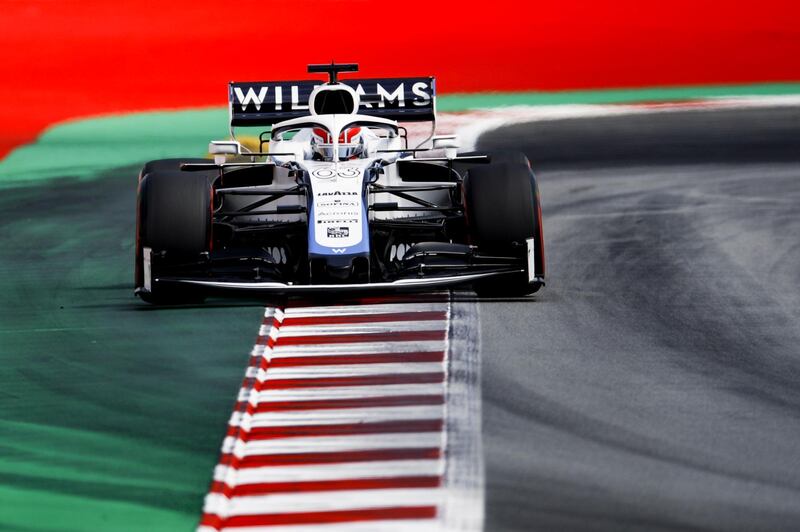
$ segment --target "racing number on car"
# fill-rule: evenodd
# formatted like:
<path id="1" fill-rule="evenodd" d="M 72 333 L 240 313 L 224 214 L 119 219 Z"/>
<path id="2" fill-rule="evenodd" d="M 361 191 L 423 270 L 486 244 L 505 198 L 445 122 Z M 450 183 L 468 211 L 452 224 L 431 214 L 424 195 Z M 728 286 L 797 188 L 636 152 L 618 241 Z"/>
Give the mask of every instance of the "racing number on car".
<path id="1" fill-rule="evenodd" d="M 354 178 L 360 176 L 360 170 L 356 168 L 344 168 L 337 170 L 329 168 L 323 168 L 312 171 L 312 175 L 320 179 L 329 179 L 334 177 L 349 178 Z"/>
<path id="2" fill-rule="evenodd" d="M 346 168 L 338 170 L 338 176 L 344 178 L 352 178 L 360 176 L 360 170 L 355 168 Z"/>
<path id="3" fill-rule="evenodd" d="M 326 168 L 324 169 L 318 169 L 313 171 L 312 174 L 315 177 L 322 179 L 328 179 L 333 177 L 337 174 L 331 169 Z"/>

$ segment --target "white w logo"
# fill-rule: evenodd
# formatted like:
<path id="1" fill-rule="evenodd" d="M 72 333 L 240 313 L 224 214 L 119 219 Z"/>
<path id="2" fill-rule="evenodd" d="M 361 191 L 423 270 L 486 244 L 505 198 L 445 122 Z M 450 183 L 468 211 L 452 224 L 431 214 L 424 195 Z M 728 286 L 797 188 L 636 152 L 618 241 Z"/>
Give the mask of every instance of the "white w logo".
<path id="1" fill-rule="evenodd" d="M 249 88 L 247 94 L 245 95 L 240 87 L 234 87 L 234 91 L 238 100 L 242 106 L 242 111 L 245 111 L 250 102 L 254 102 L 256 111 L 260 111 L 261 105 L 266 97 L 268 87 L 261 87 L 259 92 L 257 95 L 252 87 Z"/>
<path id="2" fill-rule="evenodd" d="M 332 251 L 337 254 L 343 254 L 346 250 L 346 248 L 332 248 Z"/>

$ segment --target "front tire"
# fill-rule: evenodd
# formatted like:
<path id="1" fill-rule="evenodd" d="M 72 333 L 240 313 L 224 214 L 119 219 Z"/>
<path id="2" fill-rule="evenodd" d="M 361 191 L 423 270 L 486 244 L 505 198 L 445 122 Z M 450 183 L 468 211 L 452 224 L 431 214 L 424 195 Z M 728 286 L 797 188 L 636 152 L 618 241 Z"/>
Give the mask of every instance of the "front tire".
<path id="1" fill-rule="evenodd" d="M 137 293 L 146 301 L 159 304 L 189 303 L 200 302 L 204 299 L 202 292 L 194 287 L 175 284 L 163 285 L 151 280 L 148 292 L 145 286 L 144 248 L 150 248 L 153 254 L 163 256 L 166 261 L 179 262 L 196 260 L 211 249 L 212 189 L 206 176 L 178 171 L 155 171 L 145 175 L 139 184 L 137 218 L 136 279 Z"/>
<path id="2" fill-rule="evenodd" d="M 534 293 L 541 287 L 544 276 L 544 249 L 538 188 L 535 177 L 523 156 L 506 159 L 508 161 L 470 168 L 465 177 L 464 188 L 467 222 L 471 241 L 481 253 L 523 257 L 527 257 L 527 240 L 534 238 L 535 282 L 529 282 L 527 273 L 513 274 L 477 281 L 473 286 L 478 296 L 520 296 Z"/>

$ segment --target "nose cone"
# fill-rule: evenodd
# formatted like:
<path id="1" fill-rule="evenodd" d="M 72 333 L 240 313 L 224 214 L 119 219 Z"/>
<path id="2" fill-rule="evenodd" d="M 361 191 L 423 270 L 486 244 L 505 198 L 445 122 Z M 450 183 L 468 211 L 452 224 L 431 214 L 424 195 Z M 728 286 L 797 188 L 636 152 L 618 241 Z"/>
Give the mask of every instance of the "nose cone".
<path id="1" fill-rule="evenodd" d="M 334 284 L 345 283 L 361 283 L 369 281 L 369 257 L 365 254 L 350 254 L 352 255 L 330 256 L 312 258 L 311 267 L 312 267 L 311 276 L 313 284 L 321 284 L 330 283 Z"/>

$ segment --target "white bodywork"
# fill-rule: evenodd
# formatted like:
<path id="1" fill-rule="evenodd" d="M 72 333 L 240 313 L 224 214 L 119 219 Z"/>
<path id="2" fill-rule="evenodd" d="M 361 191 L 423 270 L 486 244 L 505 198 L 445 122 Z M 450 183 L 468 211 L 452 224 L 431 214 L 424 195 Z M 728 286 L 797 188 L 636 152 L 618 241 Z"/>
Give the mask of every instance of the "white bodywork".
<path id="1" fill-rule="evenodd" d="M 373 134 L 367 139 L 365 157 L 348 161 L 314 161 L 309 135 L 303 132 L 317 125 L 328 129 L 336 141 L 341 130 L 356 121 L 362 128 L 371 124 L 385 131 L 392 127 L 396 135 L 398 125 L 394 121 L 362 115 L 323 115 L 305 117 L 279 123 L 274 126 L 273 131 L 298 131 L 291 139 L 275 138 L 270 141 L 270 153 L 291 153 L 295 156 L 276 156 L 272 159 L 279 166 L 275 168 L 273 184 L 268 189 L 289 189 L 297 185 L 294 178 L 289 176 L 289 168 L 284 166 L 294 162 L 308 172 L 312 187 L 315 213 L 322 219 L 336 219 L 337 212 L 346 213 L 352 219 L 353 198 L 360 198 L 365 170 L 379 160 L 387 161 L 375 184 L 385 186 L 399 186 L 405 184 L 398 173 L 397 160 L 414 160 L 409 156 L 400 158 L 398 153 L 378 153 L 382 150 L 399 150 L 404 148 L 404 139 L 399 136 L 380 136 Z M 424 211 L 400 212 L 379 211 L 369 213 L 369 221 L 424 216 L 431 213 Z M 368 203 L 397 202 L 400 207 L 418 206 L 418 204 L 388 193 L 369 193 Z M 247 217 L 252 221 L 300 221 L 306 216 L 292 213 Z M 447 193 L 443 191 L 416 192 L 415 196 L 437 203 L 447 201 Z M 295 196 L 285 196 L 274 202 L 275 206 L 303 205 L 304 198 Z M 340 192 L 339 202 L 330 199 L 336 191 Z M 252 198 L 229 199 L 225 201 L 252 201 Z"/>
<path id="2" fill-rule="evenodd" d="M 307 214 L 283 214 L 255 215 L 242 220 L 256 222 L 283 222 L 302 221 L 307 216 L 309 228 L 309 253 L 326 255 L 361 253 L 369 253 L 369 221 L 424 217 L 436 211 L 370 211 L 370 206 L 376 203 L 397 203 L 398 207 L 420 207 L 419 203 L 388 193 L 372 192 L 365 194 L 370 185 L 399 186 L 404 184 L 398 172 L 397 164 L 406 141 L 399 133 L 400 129 L 397 121 L 355 113 L 329 114 L 315 114 L 313 102 L 317 94 L 330 90 L 345 90 L 351 94 L 355 103 L 354 110 L 359 109 L 359 97 L 354 90 L 342 85 L 325 85 L 316 88 L 310 99 L 310 115 L 273 124 L 268 151 L 278 154 L 271 158 L 276 165 L 272 185 L 264 188 L 269 190 L 294 188 L 297 183 L 290 171 L 299 167 L 307 173 L 311 196 L 307 200 L 302 196 L 284 196 L 271 204 L 277 207 L 299 205 L 308 208 Z M 339 139 L 342 132 L 353 127 L 361 127 L 364 145 L 360 158 L 344 161 L 339 160 Z M 312 128 L 321 128 L 327 131 L 332 141 L 332 160 L 321 160 L 315 155 L 310 132 Z M 448 191 L 444 190 L 415 192 L 414 196 L 440 205 L 449 203 Z M 252 197 L 245 199 L 226 198 L 230 208 L 237 208 L 236 202 L 253 201 Z M 369 172 L 369 167 L 380 167 L 380 173 Z M 369 184 L 365 183 L 368 174 L 373 179 Z"/>

